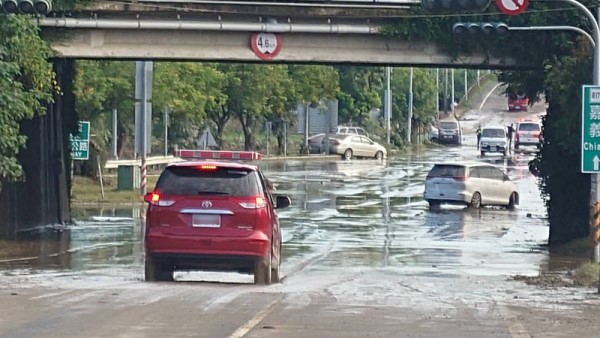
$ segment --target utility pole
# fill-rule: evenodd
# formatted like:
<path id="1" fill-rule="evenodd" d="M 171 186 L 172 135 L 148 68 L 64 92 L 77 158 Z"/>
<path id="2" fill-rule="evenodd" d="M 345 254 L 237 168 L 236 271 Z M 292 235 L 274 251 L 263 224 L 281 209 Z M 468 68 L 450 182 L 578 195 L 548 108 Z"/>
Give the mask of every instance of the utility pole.
<path id="1" fill-rule="evenodd" d="M 164 110 L 164 155 L 165 157 L 168 156 L 168 137 L 169 117 L 169 112 L 168 107 L 165 107 Z"/>
<path id="2" fill-rule="evenodd" d="M 288 122 L 285 122 L 284 121 L 283 126 L 284 132 L 283 130 L 284 136 L 284 157 L 288 156 L 287 155 L 287 138 L 288 130 L 287 132 L 288 126 Z"/>
<path id="3" fill-rule="evenodd" d="M 437 119 L 439 122 L 439 110 L 440 112 L 439 99 L 440 88 L 439 81 L 439 68 L 436 68 L 436 105 Z"/>
<path id="4" fill-rule="evenodd" d="M 464 94 L 465 100 L 468 100 L 468 71 L 466 68 L 464 71 Z"/>
<path id="5" fill-rule="evenodd" d="M 455 74 L 454 69 L 451 69 L 451 112 L 454 113 L 455 91 Z"/>
<path id="6" fill-rule="evenodd" d="M 408 110 L 407 132 L 407 139 L 408 143 L 411 143 L 412 124 L 413 108 L 413 67 L 411 67 L 410 70 L 409 90 L 408 105 L 409 105 Z"/>
<path id="7" fill-rule="evenodd" d="M 480 71 L 478 68 L 477 73 L 477 86 L 480 87 Z"/>
<path id="8" fill-rule="evenodd" d="M 305 112 L 304 131 L 304 145 L 305 153 L 308 154 L 310 153 L 308 144 L 309 130 L 309 103 L 307 102 L 305 106 Z"/>
<path id="9" fill-rule="evenodd" d="M 385 70 L 386 72 L 386 90 L 384 96 L 385 103 L 384 106 L 384 113 L 386 121 L 386 130 L 387 144 L 390 144 L 391 124 L 391 67 L 387 66 Z"/>
<path id="10" fill-rule="evenodd" d="M 153 62 L 149 61 L 136 61 L 135 86 L 136 111 L 135 124 L 136 154 L 141 155 L 141 178 L 140 191 L 143 196 L 147 191 L 147 167 L 146 158 L 151 144 L 150 140 L 152 115 L 152 94 Z"/>
<path id="11" fill-rule="evenodd" d="M 444 98 L 443 103 L 444 101 L 444 115 L 447 116 L 448 114 L 448 70 L 446 67 L 445 72 L 445 83 Z"/>
<path id="12" fill-rule="evenodd" d="M 113 108 L 112 113 L 112 155 L 113 159 L 118 160 L 118 145 L 117 147 L 118 138 L 117 134 L 118 132 L 117 127 L 118 123 L 117 119 L 118 117 L 118 113 L 116 108 Z"/>

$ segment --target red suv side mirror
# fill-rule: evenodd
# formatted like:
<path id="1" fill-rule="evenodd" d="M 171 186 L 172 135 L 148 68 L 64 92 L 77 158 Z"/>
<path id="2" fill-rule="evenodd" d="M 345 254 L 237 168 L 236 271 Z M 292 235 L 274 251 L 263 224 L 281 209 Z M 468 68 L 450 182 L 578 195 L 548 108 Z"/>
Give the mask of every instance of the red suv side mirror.
<path id="1" fill-rule="evenodd" d="M 289 207 L 289 206 L 291 203 L 291 201 L 289 197 L 284 195 L 280 195 L 276 196 L 276 209 L 281 209 Z"/>

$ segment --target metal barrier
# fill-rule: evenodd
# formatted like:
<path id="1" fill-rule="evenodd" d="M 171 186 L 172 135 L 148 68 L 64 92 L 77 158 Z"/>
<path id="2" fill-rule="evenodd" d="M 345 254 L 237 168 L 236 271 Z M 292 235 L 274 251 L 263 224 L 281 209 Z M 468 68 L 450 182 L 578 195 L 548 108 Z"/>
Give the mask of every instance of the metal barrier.
<path id="1" fill-rule="evenodd" d="M 166 165 L 171 163 L 184 161 L 181 158 L 173 156 L 157 156 L 153 157 L 148 157 L 146 160 L 146 166 Z M 125 165 L 133 166 L 137 166 L 141 167 L 141 158 L 136 160 L 108 160 L 103 168 L 108 169 L 116 169 L 120 166 Z"/>

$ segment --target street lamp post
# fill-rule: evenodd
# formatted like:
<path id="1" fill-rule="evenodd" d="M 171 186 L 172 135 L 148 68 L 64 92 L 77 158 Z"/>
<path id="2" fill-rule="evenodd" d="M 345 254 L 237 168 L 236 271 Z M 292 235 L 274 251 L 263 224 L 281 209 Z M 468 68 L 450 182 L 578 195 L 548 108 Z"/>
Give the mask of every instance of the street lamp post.
<path id="1" fill-rule="evenodd" d="M 466 69 L 464 69 L 464 97 L 467 101 L 468 99 L 468 70 Z"/>
<path id="2" fill-rule="evenodd" d="M 452 114 L 454 114 L 454 110 L 455 94 L 455 73 L 454 69 L 451 69 L 451 106 L 450 110 Z"/>
<path id="3" fill-rule="evenodd" d="M 409 90 L 408 105 L 408 116 L 407 139 L 408 143 L 411 143 L 412 124 L 413 110 L 413 67 L 411 67 L 410 70 Z"/>
<path id="4" fill-rule="evenodd" d="M 391 123 L 391 101 L 392 103 L 391 96 L 391 67 L 387 66 L 385 69 L 386 73 L 386 89 L 384 97 L 385 102 L 384 107 L 384 112 L 386 123 L 386 132 L 387 144 L 390 145 Z"/>
<path id="5" fill-rule="evenodd" d="M 436 105 L 437 119 L 439 122 L 439 114 L 440 110 L 439 99 L 440 95 L 439 78 L 439 68 L 436 68 Z"/>

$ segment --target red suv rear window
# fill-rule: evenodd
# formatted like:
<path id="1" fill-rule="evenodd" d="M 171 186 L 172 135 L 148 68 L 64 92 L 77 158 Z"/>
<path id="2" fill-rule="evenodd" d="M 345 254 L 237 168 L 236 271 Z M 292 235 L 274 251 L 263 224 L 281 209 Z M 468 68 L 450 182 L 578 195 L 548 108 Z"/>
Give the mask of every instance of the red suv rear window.
<path id="1" fill-rule="evenodd" d="M 215 169 L 204 170 L 194 167 L 175 167 L 168 167 L 161 175 L 157 183 L 156 190 L 165 195 L 212 195 L 235 196 L 256 196 L 262 194 L 258 173 L 253 170 L 248 170 L 235 168 L 218 167 Z"/>

